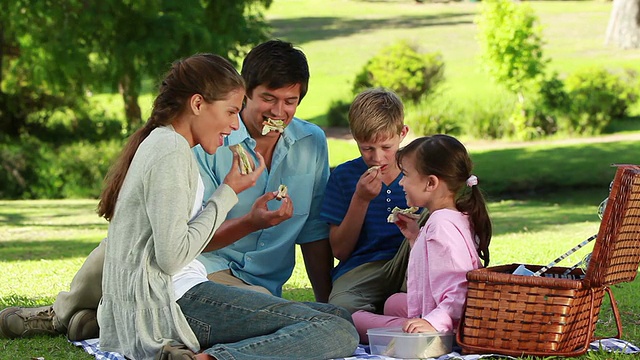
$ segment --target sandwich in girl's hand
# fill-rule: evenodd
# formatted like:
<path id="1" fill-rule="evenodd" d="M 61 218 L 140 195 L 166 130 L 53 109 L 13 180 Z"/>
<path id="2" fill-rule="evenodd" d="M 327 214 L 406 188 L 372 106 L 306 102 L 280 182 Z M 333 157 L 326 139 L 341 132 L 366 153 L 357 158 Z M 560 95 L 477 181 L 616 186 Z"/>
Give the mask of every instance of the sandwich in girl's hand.
<path id="1" fill-rule="evenodd" d="M 402 214 L 411 218 L 415 220 L 419 219 L 420 215 L 421 214 L 416 214 L 416 211 L 420 208 L 416 207 L 411 207 L 406 209 L 402 209 L 398 207 L 394 207 L 391 212 L 391 213 L 387 218 L 387 222 L 392 223 L 394 223 L 398 221 L 398 214 Z"/>
<path id="2" fill-rule="evenodd" d="M 244 148 L 239 144 L 235 145 L 233 145 L 229 146 L 230 149 L 238 154 L 240 162 L 240 170 L 241 174 L 247 174 L 253 172 L 253 170 L 251 162 L 248 157 Z"/>
<path id="3" fill-rule="evenodd" d="M 262 135 L 266 135 L 267 134 L 271 131 L 276 131 L 280 133 L 284 132 L 284 121 L 282 120 L 276 120 L 269 118 L 268 118 L 264 121 L 263 122 Z"/>

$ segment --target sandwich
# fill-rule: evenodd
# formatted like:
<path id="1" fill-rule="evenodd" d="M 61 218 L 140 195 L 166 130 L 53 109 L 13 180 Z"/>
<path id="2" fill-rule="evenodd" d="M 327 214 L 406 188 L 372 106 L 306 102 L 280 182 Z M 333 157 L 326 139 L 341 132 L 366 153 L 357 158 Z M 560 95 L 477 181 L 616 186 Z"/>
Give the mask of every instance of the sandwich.
<path id="1" fill-rule="evenodd" d="M 376 171 L 380 169 L 381 169 L 382 166 L 378 165 L 373 165 L 375 166 L 371 166 L 367 171 L 367 172 L 371 172 Z"/>
<path id="2" fill-rule="evenodd" d="M 284 132 L 284 121 L 282 120 L 276 120 L 269 118 L 268 118 L 264 121 L 263 122 L 262 135 L 266 135 L 267 134 L 271 131 L 276 131 L 280 133 Z"/>
<path id="3" fill-rule="evenodd" d="M 286 185 L 283 185 L 281 184 L 278 189 L 278 192 L 276 196 L 276 200 L 280 201 L 281 200 L 285 197 L 287 196 L 287 189 Z"/>
<path id="4" fill-rule="evenodd" d="M 253 172 L 253 170 L 252 165 L 244 148 L 239 144 L 235 145 L 231 145 L 230 148 L 232 151 L 237 153 L 240 161 L 240 170 L 241 174 L 247 174 Z"/>
<path id="5" fill-rule="evenodd" d="M 419 208 L 417 207 L 411 207 L 406 209 L 402 209 L 398 207 L 394 207 L 391 212 L 387 219 L 387 222 L 392 223 L 394 223 L 398 221 L 398 214 L 402 214 L 411 218 L 415 220 L 419 219 L 420 215 L 420 214 L 415 213 L 417 212 Z"/>

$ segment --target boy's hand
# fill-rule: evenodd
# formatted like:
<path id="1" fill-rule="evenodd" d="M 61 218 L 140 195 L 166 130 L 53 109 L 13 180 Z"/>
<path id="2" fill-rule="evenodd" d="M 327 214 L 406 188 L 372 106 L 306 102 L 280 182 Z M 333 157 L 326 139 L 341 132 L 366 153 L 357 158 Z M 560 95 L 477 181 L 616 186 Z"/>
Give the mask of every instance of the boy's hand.
<path id="1" fill-rule="evenodd" d="M 407 239 L 412 247 L 419 233 L 420 229 L 417 220 L 410 217 L 401 213 L 397 214 L 398 219 L 395 223 L 398 227 L 402 233 Z"/>
<path id="2" fill-rule="evenodd" d="M 265 162 L 263 157 L 260 153 L 256 153 L 259 161 L 259 165 L 253 172 L 243 175 L 240 170 L 242 165 L 241 166 L 239 155 L 234 151 L 232 151 L 233 157 L 232 168 L 223 181 L 223 183 L 229 185 L 234 191 L 237 194 L 255 185 L 257 180 L 265 168 Z"/>
<path id="3" fill-rule="evenodd" d="M 360 178 L 356 186 L 355 194 L 360 198 L 365 201 L 369 202 L 375 198 L 380 192 L 382 187 L 382 175 L 380 169 L 376 169 L 371 171 L 366 171 Z"/>
<path id="4" fill-rule="evenodd" d="M 268 228 L 279 224 L 293 216 L 293 205 L 289 196 L 283 197 L 280 203 L 280 208 L 276 210 L 269 210 L 266 203 L 276 198 L 277 192 L 268 192 L 257 199 L 250 211 L 248 215 L 248 219 L 255 231 Z"/>
<path id="5" fill-rule="evenodd" d="M 407 320 L 403 326 L 403 331 L 407 333 L 417 333 L 434 332 L 438 332 L 428 321 L 421 318 L 411 319 Z"/>

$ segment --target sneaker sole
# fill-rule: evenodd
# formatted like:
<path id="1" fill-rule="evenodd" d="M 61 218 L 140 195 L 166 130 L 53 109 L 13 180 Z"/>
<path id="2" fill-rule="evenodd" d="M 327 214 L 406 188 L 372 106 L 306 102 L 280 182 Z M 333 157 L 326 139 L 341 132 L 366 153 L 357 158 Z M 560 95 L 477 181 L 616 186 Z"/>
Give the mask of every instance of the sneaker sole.
<path id="1" fill-rule="evenodd" d="M 11 314 L 12 314 L 18 311 L 20 309 L 17 307 L 9 307 L 0 311 L 0 338 L 7 339 L 11 339 L 16 337 L 14 336 L 9 336 L 9 331 L 8 333 L 6 330 L 2 330 L 5 328 L 6 324 L 5 318 Z"/>
<path id="2" fill-rule="evenodd" d="M 73 315 L 70 320 L 67 332 L 67 338 L 71 341 L 80 341 L 99 337 L 99 327 L 97 321 L 97 315 L 95 310 L 85 309 Z"/>

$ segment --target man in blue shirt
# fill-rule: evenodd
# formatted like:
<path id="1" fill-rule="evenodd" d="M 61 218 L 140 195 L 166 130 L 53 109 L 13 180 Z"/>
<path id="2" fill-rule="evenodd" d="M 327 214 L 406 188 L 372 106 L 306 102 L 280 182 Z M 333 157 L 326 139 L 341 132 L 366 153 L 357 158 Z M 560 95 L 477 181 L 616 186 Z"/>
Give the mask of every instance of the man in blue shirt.
<path id="1" fill-rule="evenodd" d="M 259 45 L 250 51 L 243 63 L 242 74 L 246 81 L 247 97 L 240 115 L 240 128 L 225 139 L 225 146 L 240 144 L 255 163 L 257 151 L 264 157 L 267 168 L 261 175 L 255 186 L 239 194 L 239 202 L 230 212 L 225 222 L 216 232 L 212 241 L 198 259 L 206 266 L 210 280 L 240 286 L 244 283 L 264 288 L 274 295 L 281 296 L 282 287 L 291 275 L 295 264 L 295 244 L 300 244 L 308 273 L 317 301 L 327 302 L 331 286 L 330 273 L 333 263 L 328 237 L 328 225 L 319 218 L 321 202 L 329 174 L 327 141 L 324 132 L 317 126 L 294 117 L 297 107 L 307 91 L 309 72 L 305 55 L 289 43 L 277 40 L 272 40 Z M 229 147 L 220 148 L 215 155 L 209 155 L 199 147 L 194 150 L 205 186 L 205 199 L 211 195 L 231 169 L 233 158 Z M 267 119 L 280 120 L 285 124 L 283 132 L 272 130 L 263 134 L 263 126 Z M 274 200 L 276 191 L 281 184 L 288 187 L 288 196 L 280 201 Z"/>

